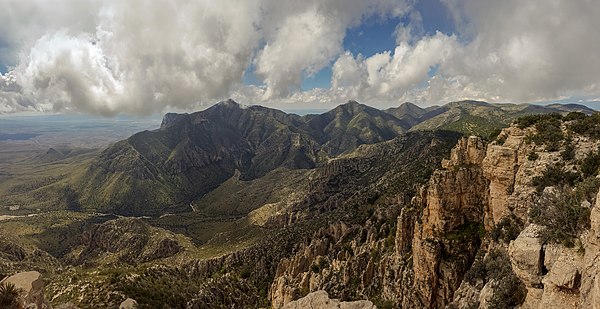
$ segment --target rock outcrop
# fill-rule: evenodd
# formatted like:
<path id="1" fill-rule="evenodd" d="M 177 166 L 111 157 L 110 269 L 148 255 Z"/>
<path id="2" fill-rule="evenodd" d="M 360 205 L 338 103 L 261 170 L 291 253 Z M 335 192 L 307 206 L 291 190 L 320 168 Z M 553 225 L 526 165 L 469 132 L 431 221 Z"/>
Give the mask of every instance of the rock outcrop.
<path id="1" fill-rule="evenodd" d="M 596 309 L 600 308 L 600 191 L 596 199 L 596 204 L 591 211 L 590 220 L 591 226 L 586 238 L 585 239 L 585 253 L 583 257 L 583 267 L 581 267 L 582 277 L 581 286 L 579 290 L 581 295 L 580 306 L 582 308 L 589 308 Z"/>
<path id="2" fill-rule="evenodd" d="M 128 298 L 119 305 L 119 309 L 134 309 L 138 308 L 138 303 L 134 299 Z"/>
<path id="3" fill-rule="evenodd" d="M 482 230 L 484 208 L 488 198 L 488 181 L 484 178 L 481 163 L 485 156 L 485 145 L 481 139 L 476 137 L 469 137 L 459 141 L 451 153 L 451 158 L 442 163 L 443 169 L 435 171 L 430 180 L 424 195 L 419 198 L 424 208 L 420 221 L 415 225 L 412 249 L 415 292 L 424 308 L 442 308 L 452 300 L 454 292 L 460 285 L 464 273 L 472 263 L 481 241 L 480 230 Z"/>
<path id="4" fill-rule="evenodd" d="M 544 256 L 543 243 L 540 237 L 540 231 L 542 227 L 532 224 L 531 224 L 521 232 L 517 238 L 510 243 L 508 252 L 511 258 L 512 269 L 525 285 L 529 288 L 540 288 L 544 264 Z"/>
<path id="5" fill-rule="evenodd" d="M 281 309 L 307 309 L 311 308 L 318 309 L 316 308 L 323 309 L 376 309 L 372 302 L 365 300 L 356 301 L 348 302 L 344 302 L 334 299 L 330 299 L 328 293 L 325 291 L 321 290 L 319 291 L 313 292 L 304 297 L 294 301 L 288 303 Z"/>
<path id="6" fill-rule="evenodd" d="M 176 240 L 176 236 L 172 233 L 158 228 L 152 227 L 138 218 L 121 218 L 119 219 L 111 220 L 93 227 L 82 234 L 80 241 L 80 250 L 74 250 L 69 258 L 76 264 L 100 262 L 121 261 L 132 265 L 146 262 L 168 257 L 175 255 L 184 249 L 182 245 Z"/>
<path id="7" fill-rule="evenodd" d="M 40 273 L 36 271 L 29 271 L 15 274 L 0 281 L 0 284 L 12 284 L 21 291 L 19 301 L 23 307 L 37 309 L 47 309 L 52 308 L 49 302 L 44 298 L 44 282 Z"/>

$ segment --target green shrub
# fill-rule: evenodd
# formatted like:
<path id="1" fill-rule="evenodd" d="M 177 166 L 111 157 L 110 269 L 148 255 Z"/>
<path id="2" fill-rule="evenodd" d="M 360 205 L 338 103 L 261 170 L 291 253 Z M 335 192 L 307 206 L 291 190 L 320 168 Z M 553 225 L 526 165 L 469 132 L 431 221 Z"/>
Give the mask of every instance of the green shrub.
<path id="1" fill-rule="evenodd" d="M 535 187 L 537 192 L 540 193 L 544 190 L 545 187 L 551 186 L 564 185 L 568 185 L 572 186 L 576 181 L 580 180 L 580 174 L 573 172 L 565 172 L 562 165 L 558 164 L 558 165 L 549 166 L 542 176 L 537 176 L 532 179 L 531 185 Z"/>
<path id="2" fill-rule="evenodd" d="M 503 242 L 508 243 L 512 240 L 516 239 L 518 236 L 522 227 L 522 224 L 517 217 L 513 215 L 511 216 L 507 216 L 503 217 L 497 225 L 495 225 L 490 234 L 490 235 L 494 241 L 502 240 Z"/>
<path id="3" fill-rule="evenodd" d="M 329 263 L 327 259 L 322 257 L 321 256 L 318 260 L 318 264 L 320 269 L 324 269 L 328 267 L 329 265 Z"/>
<path id="4" fill-rule="evenodd" d="M 499 135 L 496 139 L 497 144 L 500 145 L 504 145 L 505 141 L 506 143 L 507 136 L 505 135 Z"/>
<path id="5" fill-rule="evenodd" d="M 577 184 L 575 188 L 575 194 L 578 200 L 582 201 L 585 200 L 592 202 L 595 200 L 597 194 L 600 187 L 600 179 L 595 177 L 596 176 L 592 176 L 586 178 L 582 181 Z"/>
<path id="6" fill-rule="evenodd" d="M 451 231 L 447 234 L 445 236 L 446 239 L 451 240 L 463 241 L 472 239 L 475 237 L 482 239 L 485 235 L 485 230 L 482 224 L 475 222 L 471 222 L 469 221 L 463 224 L 462 224 L 455 229 Z"/>
<path id="7" fill-rule="evenodd" d="M 574 240 L 582 230 L 589 227 L 589 223 L 590 209 L 585 207 L 581 206 L 581 201 L 577 196 L 574 191 L 567 187 L 558 188 L 557 194 L 551 194 L 543 195 L 538 202 L 530 210 L 529 215 L 531 222 L 548 227 L 542 231 L 541 236 L 544 242 L 561 243 L 569 248 L 574 246 Z"/>
<path id="8" fill-rule="evenodd" d="M 584 113 L 580 112 L 570 112 L 570 113 L 566 115 L 563 119 L 564 121 L 581 120 L 585 119 L 588 116 Z"/>
<path id="9" fill-rule="evenodd" d="M 311 271 L 314 273 L 320 273 L 320 269 L 321 270 L 317 264 L 312 264 L 311 267 Z"/>
<path id="10" fill-rule="evenodd" d="M 568 125 L 568 129 L 578 134 L 587 136 L 593 139 L 600 139 L 600 113 L 596 112 L 590 116 L 586 116 L 578 115 L 568 118 L 574 121 Z"/>
<path id="11" fill-rule="evenodd" d="M 14 309 L 22 308 L 19 301 L 19 297 L 21 290 L 11 283 L 2 283 L 0 286 L 0 308 L 16 308 Z"/>
<path id="12" fill-rule="evenodd" d="M 523 284 L 515 274 L 511 270 L 511 273 L 506 276 L 499 279 L 494 287 L 492 297 L 489 302 L 489 308 L 506 309 L 510 308 L 514 308 L 523 302 L 526 296 L 526 292 L 525 288 Z"/>
<path id="13" fill-rule="evenodd" d="M 545 145 L 547 151 L 556 151 L 559 149 L 561 141 L 565 138 L 561 128 L 562 116 L 558 114 L 549 114 L 547 115 L 533 115 L 518 119 L 516 122 L 519 127 L 523 128 L 534 125 L 537 132 L 527 137 L 528 142 L 533 142 L 539 145 Z"/>
<path id="14" fill-rule="evenodd" d="M 484 259 L 476 260 L 465 275 L 464 280 L 475 286 L 480 279 L 484 284 L 494 279 L 496 283 L 493 287 L 493 295 L 489 305 L 490 308 L 513 308 L 523 302 L 526 295 L 526 291 L 524 286 L 512 270 L 510 260 L 507 254 L 502 250 L 491 250 Z"/>
<path id="15" fill-rule="evenodd" d="M 527 159 L 530 161 L 534 161 L 538 159 L 539 159 L 539 155 L 535 152 L 533 151 L 529 153 Z"/>
<path id="16" fill-rule="evenodd" d="M 584 177 L 595 176 L 598 174 L 600 167 L 600 153 L 591 153 L 582 160 L 581 165 L 581 172 L 583 173 Z"/>
<path id="17" fill-rule="evenodd" d="M 561 158 L 562 156 L 563 160 L 568 161 L 573 160 L 575 157 L 575 148 L 573 144 L 571 143 L 566 143 L 565 148 L 561 153 Z"/>
<path id="18" fill-rule="evenodd" d="M 490 134 L 488 137 L 488 140 L 492 141 L 496 139 L 498 137 L 502 130 L 500 129 L 494 129 Z"/>
<path id="19" fill-rule="evenodd" d="M 563 117 L 559 114 L 557 113 L 554 113 L 550 114 L 541 114 L 529 115 L 521 117 L 515 120 L 514 122 L 519 128 L 523 129 L 537 124 L 542 121 L 561 121 Z"/>

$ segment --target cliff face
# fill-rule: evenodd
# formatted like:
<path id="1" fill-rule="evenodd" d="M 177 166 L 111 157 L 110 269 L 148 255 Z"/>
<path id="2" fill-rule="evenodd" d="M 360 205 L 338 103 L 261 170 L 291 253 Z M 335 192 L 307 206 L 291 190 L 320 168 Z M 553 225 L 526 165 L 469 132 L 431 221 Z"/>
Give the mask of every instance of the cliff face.
<path id="1" fill-rule="evenodd" d="M 488 198 L 488 181 L 484 178 L 481 163 L 485 155 L 485 146 L 482 140 L 476 137 L 471 137 L 466 139 L 462 139 L 452 151 L 450 160 L 446 160 L 442 163 L 443 169 L 434 172 L 423 195 L 419 198 L 424 207 L 420 222 L 416 222 L 412 243 L 415 290 L 424 308 L 442 308 L 452 300 L 453 294 L 460 284 L 464 273 L 472 263 L 481 242 L 481 235 L 485 203 Z"/>
<path id="2" fill-rule="evenodd" d="M 589 179 L 582 178 L 570 187 L 565 179 L 580 174 L 582 162 L 590 155 L 598 152 L 598 142 L 583 136 L 571 136 L 557 150 L 549 150 L 547 146 L 537 144 L 526 141 L 537 132 L 532 128 L 521 129 L 514 126 L 503 130 L 498 140 L 488 145 L 485 157 L 481 163 L 484 176 L 489 182 L 489 196 L 484 205 L 484 217 L 485 229 L 492 239 L 488 238 L 479 250 L 479 255 L 486 258 L 498 250 L 507 252 L 512 272 L 526 291 L 521 308 L 597 308 L 599 298 L 597 261 L 600 257 L 598 246 L 599 201 L 597 196 L 595 206 L 589 203 L 588 198 L 573 198 L 585 187 L 582 183 L 593 183 L 594 173 Z M 572 211 L 591 212 L 590 217 L 577 225 L 581 232 L 571 235 L 573 239 L 560 242 L 552 239 L 552 222 L 544 222 L 551 226 L 539 225 L 533 214 L 543 204 L 555 205 L 541 211 L 549 212 L 546 216 L 566 216 L 567 206 Z M 470 284 L 464 281 L 454 298 L 454 305 L 460 308 L 479 303 L 479 308 L 492 308 L 488 301 L 503 288 L 488 278 L 478 284 Z M 513 229 L 521 230 L 516 239 L 502 241 L 494 238 L 508 226 L 510 221 Z M 555 181 L 556 185 L 548 183 L 540 187 L 544 192 L 536 192 L 535 183 L 553 176 L 548 171 L 553 169 L 562 173 Z M 568 133 L 563 122 L 561 129 L 566 137 Z M 598 188 L 591 186 L 588 190 L 597 192 Z M 566 155 L 570 147 L 572 156 Z M 589 231 L 584 227 L 590 223 Z M 566 189 L 565 195 L 559 194 Z"/>
<path id="3" fill-rule="evenodd" d="M 600 194 L 593 176 L 584 176 L 581 163 L 599 150 L 600 142 L 586 137 L 569 134 L 564 123 L 560 127 L 567 139 L 556 149 L 530 141 L 537 129 L 512 126 L 503 130 L 497 140 L 487 144 L 477 137 L 462 138 L 451 152 L 450 159 L 442 161 L 442 169 L 437 169 L 408 205 L 399 203 L 391 207 L 397 214 L 392 238 L 384 236 L 388 226 L 376 224 L 377 220 L 371 220 L 357 226 L 333 225 L 313 235 L 309 241 L 301 245 L 293 256 L 280 262 L 270 292 L 273 307 L 278 308 L 313 291 L 325 290 L 335 297 L 343 300 L 370 299 L 378 306 L 387 305 L 404 308 L 491 308 L 520 306 L 524 308 L 600 308 L 600 207 Z M 571 207 L 582 215 L 583 221 L 560 240 L 548 232 L 553 223 L 533 213 L 549 204 L 542 211 L 561 217 L 561 207 Z M 593 197 L 581 198 L 581 190 L 593 191 Z M 577 181 L 568 184 L 563 178 L 578 175 Z M 543 183 L 549 176 L 555 183 Z M 559 176 L 554 178 L 551 171 L 558 171 Z M 392 249 L 388 247 L 390 239 L 394 240 Z M 564 206 L 564 200 L 571 204 Z"/>
<path id="4" fill-rule="evenodd" d="M 481 234 L 483 230 L 484 208 L 488 195 L 488 182 L 483 175 L 481 165 L 486 149 L 482 139 L 471 137 L 460 141 L 452 151 L 451 158 L 443 162 L 444 169 L 435 171 L 427 184 L 408 205 L 393 202 L 387 210 L 397 213 L 395 218 L 383 211 L 376 213 L 364 223 L 352 226 L 341 223 L 334 224 L 315 233 L 309 242 L 300 245 L 292 257 L 284 259 L 279 263 L 270 294 L 273 307 L 278 308 L 313 291 L 325 290 L 335 297 L 343 300 L 374 299 L 377 305 L 389 305 L 407 308 L 435 308 L 444 306 L 452 301 L 453 293 L 459 286 L 464 273 L 472 263 L 481 242 Z"/>

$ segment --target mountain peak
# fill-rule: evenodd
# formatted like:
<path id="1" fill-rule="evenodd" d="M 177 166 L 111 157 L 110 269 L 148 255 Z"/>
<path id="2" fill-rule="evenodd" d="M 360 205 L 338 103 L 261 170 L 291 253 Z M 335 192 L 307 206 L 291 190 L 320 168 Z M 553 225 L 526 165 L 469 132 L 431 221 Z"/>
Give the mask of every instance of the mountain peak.
<path id="1" fill-rule="evenodd" d="M 229 107 L 235 107 L 239 108 L 242 106 L 234 100 L 230 98 L 229 99 L 219 102 L 215 105 Z"/>
<path id="2" fill-rule="evenodd" d="M 469 100 L 463 100 L 461 101 L 457 101 L 448 103 L 447 106 L 450 107 L 456 107 L 475 106 L 485 106 L 487 107 L 492 106 L 491 104 L 483 101 Z"/>
<path id="3" fill-rule="evenodd" d="M 370 108 L 369 106 L 360 103 L 354 100 L 349 100 L 348 102 L 339 105 L 331 111 L 341 112 L 345 112 L 353 114 L 358 112 L 359 111 Z"/>
<path id="4" fill-rule="evenodd" d="M 168 113 L 163 116 L 163 118 L 160 127 L 160 129 L 165 129 L 174 125 L 180 121 L 190 116 L 186 113 L 182 114 L 174 113 Z"/>

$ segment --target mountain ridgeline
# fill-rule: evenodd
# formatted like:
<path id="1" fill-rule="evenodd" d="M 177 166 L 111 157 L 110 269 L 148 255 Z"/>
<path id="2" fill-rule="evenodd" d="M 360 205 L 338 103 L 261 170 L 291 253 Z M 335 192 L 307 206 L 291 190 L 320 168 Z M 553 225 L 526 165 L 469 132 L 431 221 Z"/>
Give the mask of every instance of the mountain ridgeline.
<path id="1" fill-rule="evenodd" d="M 326 303 L 343 308 L 515 308 L 590 308 L 600 300 L 598 262 L 600 258 L 600 114 L 578 105 L 541 106 L 529 105 L 497 105 L 474 101 L 453 102 L 441 107 L 422 108 L 409 103 L 383 111 L 351 101 L 322 114 L 301 116 L 259 106 L 244 107 L 230 100 L 193 114 L 166 114 L 159 129 L 140 132 L 97 153 L 62 147 L 54 148 L 20 163 L 30 174 L 3 182 L 14 206 L 0 215 L 0 279 L 0 284 L 27 281 L 21 303 L 47 298 L 54 308 L 113 308 L 137 305 L 141 308 L 297 308 Z M 487 134 L 508 123 L 498 134 Z"/>
<path id="2" fill-rule="evenodd" d="M 530 105 L 494 105 L 483 102 L 469 101 L 451 103 L 441 107 L 422 108 L 410 103 L 383 111 L 352 101 L 319 115 L 300 116 L 261 106 L 242 107 L 231 99 L 217 104 L 203 111 L 189 114 L 166 114 L 158 130 L 140 132 L 104 150 L 77 181 L 79 202 L 84 208 L 130 215 L 153 215 L 191 210 L 190 203 L 215 189 L 238 171 L 240 180 L 252 180 L 262 177 L 275 169 L 309 169 L 323 164 L 332 158 L 353 152 L 359 145 L 376 143 L 392 139 L 410 130 L 447 130 L 470 134 L 488 135 L 493 131 L 503 127 L 519 116 L 537 113 L 565 112 L 573 110 L 592 112 L 579 105 L 546 107 Z"/>

